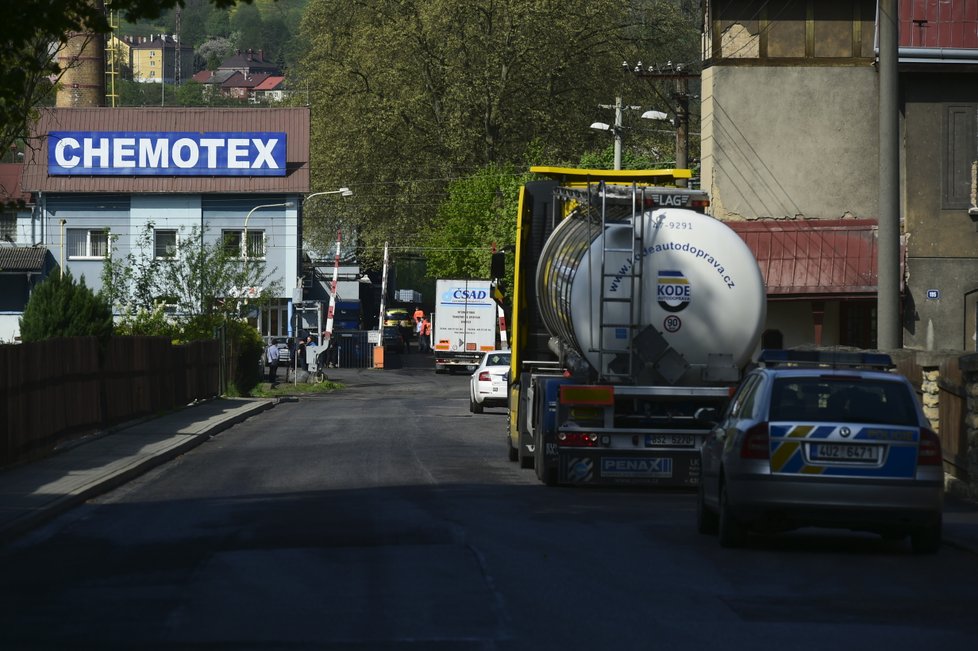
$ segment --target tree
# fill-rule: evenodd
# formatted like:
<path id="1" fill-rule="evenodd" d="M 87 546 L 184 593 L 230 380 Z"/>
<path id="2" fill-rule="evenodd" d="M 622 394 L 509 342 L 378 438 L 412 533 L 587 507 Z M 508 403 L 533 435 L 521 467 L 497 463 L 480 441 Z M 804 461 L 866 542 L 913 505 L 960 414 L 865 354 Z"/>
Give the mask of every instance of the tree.
<path id="1" fill-rule="evenodd" d="M 0 27 L 0 151 L 6 151 L 15 140 L 28 132 L 30 123 L 49 88 L 44 82 L 49 76 L 61 74 L 56 59 L 52 54 L 52 44 L 64 45 L 72 33 L 89 33 L 106 34 L 111 31 L 102 0 L 21 0 L 17 5 L 17 20 L 5 20 Z M 157 18 L 162 11 L 183 4 L 185 0 L 113 0 L 112 7 L 125 21 L 134 22 L 144 18 Z M 239 0 L 209 0 L 215 7 L 226 8 L 235 5 Z"/>
<path id="2" fill-rule="evenodd" d="M 536 0 L 471 0 L 378 0 L 368 3 L 349 3 L 342 0 L 311 0 L 299 31 L 306 50 L 295 87 L 308 87 L 313 108 L 312 139 L 313 188 L 355 186 L 356 198 L 348 204 L 310 208 L 310 239 L 315 241 L 317 224 L 329 231 L 339 222 L 358 232 L 367 251 L 379 251 L 384 240 L 421 244 L 437 227 L 433 220 L 448 183 L 491 164 L 526 164 L 529 147 L 537 154 L 534 164 L 576 161 L 594 140 L 586 126 L 595 120 L 598 104 L 611 103 L 616 95 L 651 95 L 648 85 L 621 70 L 622 60 L 654 59 L 657 53 L 676 46 L 676 35 L 659 30 L 658 18 L 676 15 L 676 3 L 669 0 L 570 0 L 560 3 L 541 3 Z M 682 34 L 696 36 L 695 24 Z M 695 48 L 699 40 L 689 37 L 689 46 Z M 328 208 L 332 221 L 321 216 Z"/>
<path id="3" fill-rule="evenodd" d="M 149 222 L 137 241 L 134 251 L 123 257 L 110 256 L 106 258 L 102 273 L 103 292 L 122 316 L 122 322 L 147 318 L 143 314 L 155 312 L 161 304 L 172 306 L 176 315 L 184 321 L 200 316 L 240 317 L 249 304 L 253 306 L 266 302 L 281 289 L 270 280 L 275 270 L 267 271 L 264 260 L 240 259 L 237 249 L 232 252 L 219 241 L 207 243 L 199 226 L 178 233 L 179 249 L 170 257 L 153 256 L 154 224 Z M 263 288 L 260 295 L 246 298 L 245 289 L 254 287 Z"/>
<path id="4" fill-rule="evenodd" d="M 515 244 L 515 229 L 519 188 L 531 176 L 526 173 L 518 174 L 512 166 L 490 165 L 466 178 L 452 182 L 448 189 L 448 197 L 439 207 L 426 257 L 428 274 L 437 278 L 488 278 L 492 249 L 498 251 Z"/>
<path id="5" fill-rule="evenodd" d="M 35 288 L 19 321 L 21 337 L 24 342 L 39 341 L 56 337 L 94 336 L 104 341 L 113 333 L 113 317 L 109 302 L 101 293 L 97 294 L 88 288 L 83 276 L 77 284 L 69 271 L 62 274 L 50 275 Z"/>

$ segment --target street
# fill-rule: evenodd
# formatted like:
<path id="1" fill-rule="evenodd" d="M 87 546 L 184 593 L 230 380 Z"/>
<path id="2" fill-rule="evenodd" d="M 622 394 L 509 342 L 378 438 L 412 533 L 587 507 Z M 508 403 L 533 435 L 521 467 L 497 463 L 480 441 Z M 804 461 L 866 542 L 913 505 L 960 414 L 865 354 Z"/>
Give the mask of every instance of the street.
<path id="1" fill-rule="evenodd" d="M 432 373 L 430 359 L 414 353 L 392 361 L 386 370 L 364 371 L 365 381 L 338 392 L 284 403 L 226 431 L 183 456 L 63 516 L 0 550 L 0 647 L 7 649 L 583 649 L 854 649 L 869 646 L 888 649 L 971 648 L 978 637 L 978 557 L 947 546 L 934 556 L 913 556 L 906 541 L 890 542 L 869 534 L 814 530 L 752 540 L 745 549 L 728 550 L 695 530 L 694 493 L 662 490 L 547 488 L 506 458 L 504 409 L 468 412 L 468 376 Z"/>

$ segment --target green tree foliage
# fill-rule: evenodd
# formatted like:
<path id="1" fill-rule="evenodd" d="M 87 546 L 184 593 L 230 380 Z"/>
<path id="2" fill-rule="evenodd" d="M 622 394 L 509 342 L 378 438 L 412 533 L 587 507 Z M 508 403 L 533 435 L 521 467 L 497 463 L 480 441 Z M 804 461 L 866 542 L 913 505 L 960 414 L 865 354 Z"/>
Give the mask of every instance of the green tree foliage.
<path id="1" fill-rule="evenodd" d="M 60 74 L 56 57 L 52 57 L 51 44 L 65 44 L 70 34 L 79 32 L 105 34 L 111 31 L 102 0 L 21 0 L 17 3 L 17 18 L 4 21 L 0 27 L 0 151 L 6 151 L 15 140 L 28 132 L 28 125 L 39 105 L 43 102 L 49 87 L 43 82 L 50 76 Z M 141 19 L 159 17 L 162 11 L 184 3 L 186 0 L 113 0 L 112 7 L 125 21 L 137 22 Z M 239 0 L 209 0 L 214 7 L 223 8 L 235 5 Z"/>
<path id="2" fill-rule="evenodd" d="M 34 289 L 19 322 L 22 340 L 26 342 L 38 341 L 57 337 L 94 336 L 102 340 L 107 339 L 113 332 L 113 318 L 109 302 L 101 293 L 97 294 L 87 287 L 83 276 L 77 284 L 69 271 L 63 275 L 57 274 L 49 276 Z"/>
<path id="3" fill-rule="evenodd" d="M 490 165 L 468 177 L 452 182 L 448 189 L 448 198 L 439 206 L 427 256 L 427 268 L 430 275 L 437 278 L 488 278 L 492 247 L 501 250 L 514 244 L 514 238 L 519 188 L 529 178 L 528 174 L 518 175 L 511 166 Z"/>
<path id="4" fill-rule="evenodd" d="M 359 232 L 365 252 L 380 252 L 384 240 L 422 246 L 436 229 L 436 207 L 445 197 L 446 184 L 491 164 L 543 164 L 575 161 L 598 141 L 587 125 L 599 118 L 597 105 L 611 103 L 619 93 L 636 103 L 653 95 L 648 83 L 622 71 L 621 61 L 653 60 L 658 53 L 677 46 L 674 27 L 683 25 L 676 3 L 666 0 L 570 0 L 560 3 L 541 3 L 536 0 L 377 0 L 355 4 L 340 0 L 311 0 L 299 32 L 306 51 L 295 88 L 307 87 L 313 110 L 312 139 L 313 189 L 353 186 L 357 196 L 347 204 L 320 204 L 309 212 L 309 236 L 315 246 L 316 228 L 322 225 L 327 241 L 339 221 Z M 697 48 L 694 25 L 680 32 Z M 527 158 L 531 146 L 537 158 Z"/>
<path id="5" fill-rule="evenodd" d="M 143 318 L 142 313 L 153 313 L 162 303 L 173 307 L 175 312 L 184 321 L 197 316 L 219 315 L 221 319 L 241 317 L 243 311 L 263 302 L 281 289 L 269 281 L 276 270 L 267 270 L 264 260 L 240 258 L 237 251 L 231 251 L 220 242 L 206 243 L 203 231 L 196 227 L 179 233 L 179 248 L 173 259 L 153 256 L 154 224 L 149 222 L 140 236 L 134 251 L 122 257 L 111 256 L 106 258 L 102 273 L 103 290 L 113 306 L 122 314 L 122 322 Z M 243 290 L 250 287 L 262 287 L 264 297 L 244 299 Z"/>

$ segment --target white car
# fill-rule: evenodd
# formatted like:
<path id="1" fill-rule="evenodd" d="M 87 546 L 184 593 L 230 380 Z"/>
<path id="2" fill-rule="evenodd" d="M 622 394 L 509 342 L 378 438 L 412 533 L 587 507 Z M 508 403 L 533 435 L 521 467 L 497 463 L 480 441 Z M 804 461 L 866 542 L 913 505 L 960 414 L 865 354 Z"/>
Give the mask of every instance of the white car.
<path id="1" fill-rule="evenodd" d="M 486 353 L 478 366 L 471 376 L 470 383 L 470 412 L 475 413 L 482 413 L 484 407 L 500 406 L 504 407 L 508 406 L 508 375 L 510 367 L 510 351 L 494 350 Z"/>

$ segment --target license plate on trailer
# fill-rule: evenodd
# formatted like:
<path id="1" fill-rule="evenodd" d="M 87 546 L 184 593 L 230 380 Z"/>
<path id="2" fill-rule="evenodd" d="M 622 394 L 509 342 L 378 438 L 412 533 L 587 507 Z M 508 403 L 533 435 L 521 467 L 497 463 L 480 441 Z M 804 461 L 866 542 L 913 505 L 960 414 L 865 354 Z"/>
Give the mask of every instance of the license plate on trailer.
<path id="1" fill-rule="evenodd" d="M 694 436 L 685 434 L 649 434 L 645 436 L 645 447 L 668 446 L 683 446 L 690 447 L 694 445 Z"/>
<path id="2" fill-rule="evenodd" d="M 818 443 L 810 445 L 810 458 L 819 461 L 853 461 L 874 462 L 880 460 L 880 446 L 874 445 L 844 444 Z"/>

